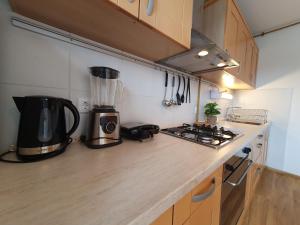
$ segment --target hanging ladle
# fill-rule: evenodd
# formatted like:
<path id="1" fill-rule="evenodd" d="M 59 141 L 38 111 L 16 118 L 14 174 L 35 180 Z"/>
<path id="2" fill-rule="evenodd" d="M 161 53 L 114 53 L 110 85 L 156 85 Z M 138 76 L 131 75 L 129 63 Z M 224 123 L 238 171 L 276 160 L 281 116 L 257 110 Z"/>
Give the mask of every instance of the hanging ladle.
<path id="1" fill-rule="evenodd" d="M 166 70 L 165 77 L 165 87 L 164 98 L 162 102 L 162 105 L 168 107 L 172 105 L 172 103 L 168 100 L 166 98 L 167 93 L 168 81 L 168 73 Z"/>

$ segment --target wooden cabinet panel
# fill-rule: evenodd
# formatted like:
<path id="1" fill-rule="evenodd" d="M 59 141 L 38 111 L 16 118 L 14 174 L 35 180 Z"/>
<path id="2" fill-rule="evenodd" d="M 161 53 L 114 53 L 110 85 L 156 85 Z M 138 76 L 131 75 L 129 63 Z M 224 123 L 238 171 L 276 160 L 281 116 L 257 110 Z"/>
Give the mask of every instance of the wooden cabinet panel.
<path id="1" fill-rule="evenodd" d="M 193 0 L 184 0 L 183 3 L 183 8 L 182 6 L 183 11 L 182 26 L 181 43 L 185 46 L 189 48 L 190 48 L 191 44 L 191 38 L 192 20 L 193 4 Z"/>
<path id="2" fill-rule="evenodd" d="M 211 186 L 212 186 L 214 180 L 215 187 L 216 187 L 220 186 L 222 182 L 222 175 L 223 167 L 220 167 L 220 168 L 202 182 L 192 190 L 192 196 L 202 194 L 208 191 Z M 206 200 L 200 202 L 199 203 L 191 201 L 191 211 L 192 213 L 198 208 L 202 205 L 204 205 L 206 204 Z"/>
<path id="3" fill-rule="evenodd" d="M 192 10 L 193 0 L 168 0 L 160 1 L 156 0 L 140 0 L 140 8 L 139 19 L 144 22 L 176 41 L 188 48 L 190 47 L 191 30 L 192 22 Z M 153 1 L 153 8 L 151 13 L 147 12 L 147 8 L 149 8 L 151 1 Z"/>
<path id="4" fill-rule="evenodd" d="M 253 83 L 252 76 L 251 77 L 252 69 L 252 61 L 253 53 L 254 43 L 251 36 L 249 36 L 247 40 L 247 46 L 246 53 L 245 64 L 244 68 L 245 68 L 244 72 L 245 74 L 248 78 L 250 83 Z"/>
<path id="5" fill-rule="evenodd" d="M 152 223 L 151 225 L 172 225 L 172 219 L 173 211 L 173 207 L 171 207 Z"/>
<path id="6" fill-rule="evenodd" d="M 225 48 L 231 56 L 232 57 L 235 59 L 237 59 L 237 45 L 238 29 L 240 21 L 239 16 L 240 18 L 240 16 L 237 9 L 232 1 L 228 1 L 227 16 L 225 28 L 225 35 L 224 46 Z"/>
<path id="7" fill-rule="evenodd" d="M 217 186 L 212 196 L 210 197 L 201 204 L 199 206 L 192 214 L 189 220 L 189 225 L 219 225 L 220 221 L 220 214 L 221 194 L 221 185 Z"/>
<path id="8" fill-rule="evenodd" d="M 248 34 L 243 23 L 241 22 L 240 21 L 238 29 L 237 46 L 237 59 L 240 63 L 240 67 L 238 68 L 237 77 L 241 80 L 247 83 L 249 83 L 249 74 L 246 74 L 245 72 L 246 54 L 247 46 Z"/>
<path id="9" fill-rule="evenodd" d="M 125 11 L 129 13 L 137 18 L 138 18 L 139 12 L 139 0 L 108 0 L 123 9 Z"/>
<path id="10" fill-rule="evenodd" d="M 147 9 L 149 6 L 149 0 L 140 0 L 139 18 L 141 21 L 153 27 L 156 27 L 157 8 L 157 4 L 156 4 L 158 0 L 153 0 L 153 8 L 151 13 L 147 14 Z"/>
<path id="11" fill-rule="evenodd" d="M 225 30 L 225 40 L 224 44 L 225 48 L 229 53 L 232 57 L 240 63 L 240 67 L 231 69 L 226 69 L 226 73 L 227 72 L 235 76 L 238 80 L 243 82 L 252 87 L 255 87 L 256 77 L 256 72 L 258 51 L 256 47 L 255 42 L 245 23 L 243 18 L 233 0 L 228 0 L 227 16 Z"/>
<path id="12" fill-rule="evenodd" d="M 173 225 L 182 225 L 190 217 L 191 211 L 191 193 L 189 193 L 186 195 L 181 199 L 174 205 L 174 206 Z"/>
<path id="13" fill-rule="evenodd" d="M 123 9 L 136 17 L 138 17 L 139 13 L 139 0 L 130 0 L 132 1 L 126 0 L 118 0 L 119 2 L 119 6 Z"/>
<path id="14" fill-rule="evenodd" d="M 256 78 L 257 72 L 258 56 L 259 52 L 254 42 L 253 47 L 252 57 L 251 64 L 251 75 L 249 76 L 251 76 L 250 80 L 251 78 L 251 82 L 255 88 L 256 84 Z"/>

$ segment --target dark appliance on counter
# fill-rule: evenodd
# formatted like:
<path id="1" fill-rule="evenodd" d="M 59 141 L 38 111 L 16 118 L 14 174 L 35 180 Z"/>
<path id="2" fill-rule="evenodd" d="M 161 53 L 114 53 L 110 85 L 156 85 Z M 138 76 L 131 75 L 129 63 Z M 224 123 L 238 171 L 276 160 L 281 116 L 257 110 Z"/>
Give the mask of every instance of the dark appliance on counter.
<path id="1" fill-rule="evenodd" d="M 78 128 L 80 117 L 78 111 L 71 101 L 65 99 L 46 96 L 27 96 L 25 97 L 13 97 L 15 103 L 21 114 L 20 118 L 17 142 L 16 155 L 20 161 L 14 161 L 6 160 L 9 162 L 30 162 L 45 159 L 62 153 L 71 141 L 70 135 Z M 74 118 L 73 124 L 70 130 L 66 131 L 65 107 L 69 109 L 72 113 Z M 1 161 L 5 161 L 2 156 L 1 158 Z M 7 153 L 4 153 L 3 156 Z"/>
<path id="2" fill-rule="evenodd" d="M 119 113 L 115 109 L 115 101 L 118 89 L 118 85 L 119 71 L 106 67 L 90 67 L 91 101 L 92 108 L 90 112 L 89 125 L 87 138 L 84 141 L 87 147 L 95 149 L 117 145 L 122 143 L 120 135 L 120 118 Z"/>
<path id="3" fill-rule="evenodd" d="M 134 122 L 129 122 L 131 123 L 128 123 L 121 125 L 121 136 L 128 139 L 142 141 L 146 139 L 152 138 L 154 135 L 158 133 L 160 129 L 158 125 L 147 124 Z"/>
<path id="4" fill-rule="evenodd" d="M 223 175 L 222 191 L 221 204 L 221 225 L 236 225 L 245 207 L 246 187 L 247 176 L 250 169 L 252 165 L 252 161 L 248 158 L 251 151 L 251 148 L 244 148 L 232 157 L 224 164 Z"/>
<path id="5" fill-rule="evenodd" d="M 233 141 L 243 135 L 237 130 L 234 131 L 223 127 L 213 126 L 203 124 L 199 125 L 194 124 L 194 125 L 187 124 L 183 124 L 182 126 L 170 128 L 162 129 L 161 132 L 162 133 L 186 140 L 203 145 L 216 149 L 218 149 Z"/>

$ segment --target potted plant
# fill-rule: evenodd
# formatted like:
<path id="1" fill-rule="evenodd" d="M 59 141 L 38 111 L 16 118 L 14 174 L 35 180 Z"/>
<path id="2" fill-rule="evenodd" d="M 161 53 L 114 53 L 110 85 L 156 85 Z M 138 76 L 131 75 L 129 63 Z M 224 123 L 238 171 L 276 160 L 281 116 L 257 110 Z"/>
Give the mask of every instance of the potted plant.
<path id="1" fill-rule="evenodd" d="M 217 115 L 221 114 L 220 113 L 220 109 L 218 108 L 218 104 L 214 102 L 215 103 L 207 103 L 204 107 L 206 118 L 206 122 L 211 125 L 215 125 L 217 122 Z"/>

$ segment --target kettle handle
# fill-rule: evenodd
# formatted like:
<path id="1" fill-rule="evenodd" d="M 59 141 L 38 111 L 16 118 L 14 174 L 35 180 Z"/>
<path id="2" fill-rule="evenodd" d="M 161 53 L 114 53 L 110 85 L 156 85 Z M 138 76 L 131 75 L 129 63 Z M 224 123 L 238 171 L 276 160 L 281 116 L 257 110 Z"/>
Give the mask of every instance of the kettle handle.
<path id="1" fill-rule="evenodd" d="M 78 111 L 76 107 L 73 105 L 71 101 L 64 99 L 64 106 L 68 108 L 72 113 L 74 118 L 74 122 L 72 127 L 71 128 L 67 133 L 66 135 L 69 137 L 73 134 L 78 127 L 79 125 L 80 120 L 80 116 Z"/>

